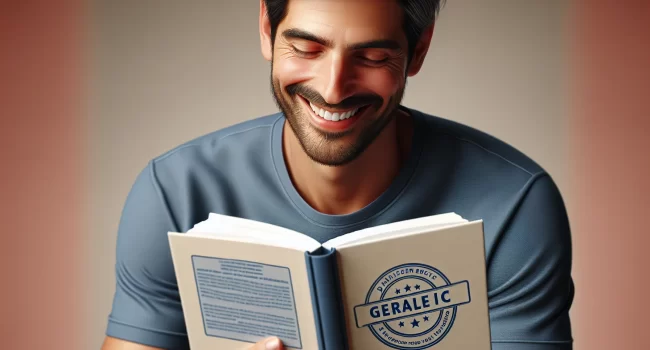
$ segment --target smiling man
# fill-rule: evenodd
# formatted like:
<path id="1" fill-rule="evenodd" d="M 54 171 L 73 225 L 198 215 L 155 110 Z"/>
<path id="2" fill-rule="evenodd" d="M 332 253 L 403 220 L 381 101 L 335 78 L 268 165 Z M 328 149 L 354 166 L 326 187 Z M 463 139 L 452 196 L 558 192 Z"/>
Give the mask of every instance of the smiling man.
<path id="1" fill-rule="evenodd" d="M 408 77 L 418 74 L 430 46 L 439 0 L 261 0 L 259 23 L 262 55 L 272 63 L 271 87 L 281 113 L 260 117 L 202 136 L 153 159 L 138 176 L 127 199 L 120 222 L 117 245 L 116 290 L 103 350 L 188 349 L 183 315 L 167 238 L 167 231 L 185 232 L 213 212 L 263 221 L 307 233 L 322 242 L 351 231 L 396 221 L 453 211 L 470 220 L 484 219 L 491 331 L 494 350 L 558 350 L 573 349 L 569 313 L 574 293 L 571 272 L 571 241 L 569 225 L 561 195 L 550 176 L 542 168 L 519 151 L 480 131 L 401 105 Z M 263 340 L 255 348 L 272 349 Z"/>

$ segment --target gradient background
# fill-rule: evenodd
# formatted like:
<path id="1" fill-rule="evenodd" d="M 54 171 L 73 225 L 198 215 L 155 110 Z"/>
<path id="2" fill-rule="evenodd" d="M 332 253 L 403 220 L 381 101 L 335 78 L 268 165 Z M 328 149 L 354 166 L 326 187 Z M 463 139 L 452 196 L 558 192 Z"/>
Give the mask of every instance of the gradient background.
<path id="1" fill-rule="evenodd" d="M 136 176 L 149 159 L 187 140 L 225 126 L 277 111 L 269 91 L 269 64 L 261 58 L 257 25 L 258 1 L 164 1 L 0 0 L 0 216 L 5 225 L 0 258 L 1 277 L 0 346 L 7 349 L 99 349 L 114 289 L 113 267 L 116 229 L 124 200 Z M 485 130 L 527 153 L 550 172 L 564 195 L 572 225 L 574 248 L 574 275 L 577 291 L 572 317 L 576 350 L 650 349 L 647 331 L 650 303 L 647 299 L 650 233 L 644 221 L 650 207 L 648 180 L 650 173 L 650 85 L 650 1 L 448 0 L 439 20 L 427 60 L 421 73 L 410 81 L 403 104 Z"/>

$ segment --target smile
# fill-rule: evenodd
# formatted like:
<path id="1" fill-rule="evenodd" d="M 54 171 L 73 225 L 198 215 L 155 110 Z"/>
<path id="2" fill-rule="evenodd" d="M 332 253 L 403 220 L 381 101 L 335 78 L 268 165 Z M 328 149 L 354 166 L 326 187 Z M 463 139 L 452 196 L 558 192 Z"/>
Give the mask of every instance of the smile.
<path id="1" fill-rule="evenodd" d="M 364 115 L 371 105 L 365 105 L 360 107 L 344 110 L 346 109 L 326 109 L 319 106 L 298 95 L 299 101 L 304 104 L 305 112 L 309 113 L 310 117 L 309 119 L 312 125 L 323 132 L 330 133 L 339 133 L 352 130 L 354 126 Z"/>
<path id="2" fill-rule="evenodd" d="M 311 108 L 317 116 L 329 121 L 342 121 L 347 119 L 353 116 L 358 112 L 360 108 L 357 108 L 345 111 L 330 111 L 319 107 L 310 102 L 309 103 Z"/>

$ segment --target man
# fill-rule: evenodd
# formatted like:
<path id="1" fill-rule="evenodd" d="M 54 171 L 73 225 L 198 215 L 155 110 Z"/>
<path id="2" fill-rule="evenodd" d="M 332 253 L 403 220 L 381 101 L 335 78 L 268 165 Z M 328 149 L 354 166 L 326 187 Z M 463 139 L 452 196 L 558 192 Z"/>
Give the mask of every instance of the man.
<path id="1" fill-rule="evenodd" d="M 494 349 L 554 350 L 572 348 L 569 312 L 573 297 L 570 229 L 562 199 L 551 177 L 529 158 L 504 143 L 478 131 L 400 105 L 408 77 L 417 74 L 423 64 L 432 36 L 434 19 L 440 5 L 437 0 L 360 0 L 354 1 L 262 0 L 260 6 L 260 37 L 263 56 L 272 62 L 272 92 L 282 112 L 238 124 L 193 140 L 151 161 L 137 178 L 125 205 L 119 228 L 117 246 L 117 285 L 103 350 L 130 349 L 187 348 L 187 336 L 167 238 L 167 231 L 185 232 L 212 212 L 250 218 L 305 232 L 322 242 L 344 233 L 379 224 L 453 211 L 468 219 L 484 219 L 491 330 Z M 255 348 L 272 349 L 270 343 L 262 341 Z"/>

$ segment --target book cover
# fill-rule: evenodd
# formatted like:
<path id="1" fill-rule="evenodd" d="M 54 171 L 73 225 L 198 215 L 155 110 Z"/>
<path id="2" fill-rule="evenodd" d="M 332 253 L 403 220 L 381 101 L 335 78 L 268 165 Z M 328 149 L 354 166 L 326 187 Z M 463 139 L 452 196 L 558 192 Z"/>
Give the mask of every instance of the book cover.
<path id="1" fill-rule="evenodd" d="M 490 337 L 482 221 L 450 221 L 446 223 L 429 219 L 421 219 L 387 225 L 346 235 L 321 245 L 301 234 L 269 225 L 215 215 L 211 218 L 219 221 L 219 234 L 206 232 L 212 228 L 197 225 L 199 234 L 169 232 L 169 238 L 191 349 L 247 349 L 254 343 L 267 336 L 279 336 L 288 349 L 402 349 L 473 350 L 490 349 Z"/>

